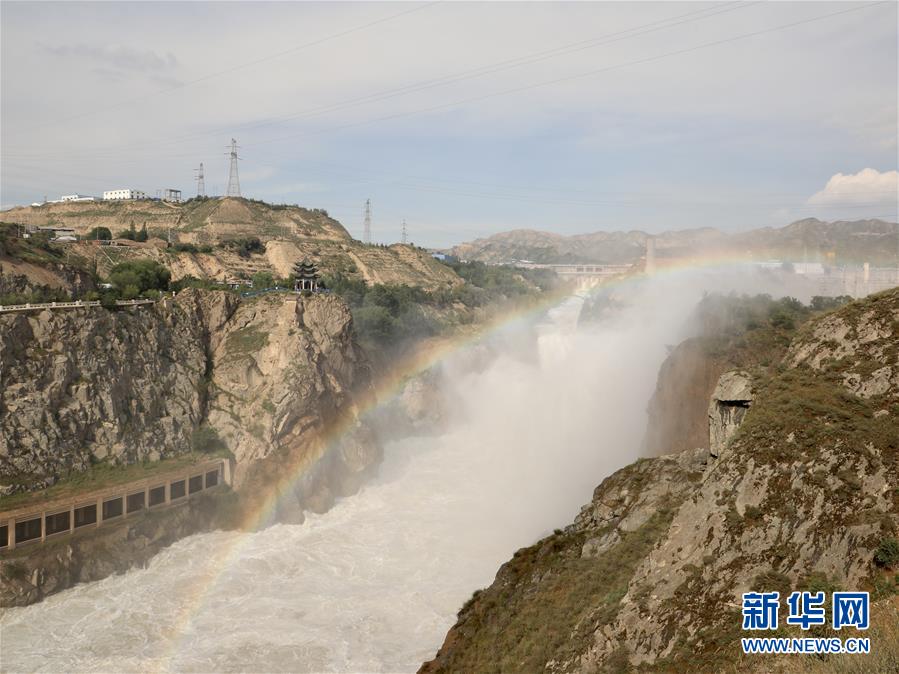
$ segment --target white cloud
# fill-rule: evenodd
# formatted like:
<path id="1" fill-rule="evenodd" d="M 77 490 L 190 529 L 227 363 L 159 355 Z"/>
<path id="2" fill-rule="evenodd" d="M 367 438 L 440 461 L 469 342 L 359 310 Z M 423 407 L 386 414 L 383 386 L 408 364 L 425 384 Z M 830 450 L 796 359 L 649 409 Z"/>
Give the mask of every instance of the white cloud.
<path id="1" fill-rule="evenodd" d="M 867 205 L 888 204 L 895 205 L 899 191 L 899 173 L 895 170 L 881 172 L 872 168 L 866 168 L 854 174 L 837 173 L 829 179 L 824 189 L 818 192 L 808 199 L 808 203 L 814 205 L 834 206 L 841 205 Z"/>
<path id="2" fill-rule="evenodd" d="M 45 50 L 63 59 L 82 58 L 100 63 L 124 71 L 152 71 L 173 69 L 178 63 L 176 57 L 170 52 L 160 54 L 152 50 L 141 50 L 123 45 L 113 45 L 93 46 L 82 44 L 68 45 L 63 44 L 51 46 L 42 45 Z"/>

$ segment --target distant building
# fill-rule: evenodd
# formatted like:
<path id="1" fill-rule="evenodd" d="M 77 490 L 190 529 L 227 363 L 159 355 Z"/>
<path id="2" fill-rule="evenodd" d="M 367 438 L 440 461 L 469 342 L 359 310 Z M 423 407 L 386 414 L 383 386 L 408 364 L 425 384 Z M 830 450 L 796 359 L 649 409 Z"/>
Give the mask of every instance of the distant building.
<path id="1" fill-rule="evenodd" d="M 449 263 L 453 263 L 458 261 L 458 258 L 452 255 L 441 252 L 431 252 L 431 257 L 438 260 Z"/>
<path id="2" fill-rule="evenodd" d="M 811 275 L 822 275 L 826 272 L 823 264 L 818 262 L 794 262 L 792 263 L 794 274 Z"/>
<path id="3" fill-rule="evenodd" d="M 181 190 L 168 188 L 163 191 L 163 195 L 162 200 L 168 202 L 182 202 Z"/>
<path id="4" fill-rule="evenodd" d="M 132 200 L 147 199 L 146 193 L 135 189 L 120 189 L 116 190 L 103 191 L 103 200 Z"/>
<path id="5" fill-rule="evenodd" d="M 73 228 L 48 226 L 43 226 L 38 228 L 39 232 L 47 234 L 49 236 L 51 241 L 62 242 L 72 242 L 77 241 L 77 236 Z"/>
<path id="6" fill-rule="evenodd" d="M 98 197 L 82 195 L 78 194 L 74 194 L 70 195 L 62 195 L 59 201 L 64 202 L 90 202 L 98 200 Z"/>

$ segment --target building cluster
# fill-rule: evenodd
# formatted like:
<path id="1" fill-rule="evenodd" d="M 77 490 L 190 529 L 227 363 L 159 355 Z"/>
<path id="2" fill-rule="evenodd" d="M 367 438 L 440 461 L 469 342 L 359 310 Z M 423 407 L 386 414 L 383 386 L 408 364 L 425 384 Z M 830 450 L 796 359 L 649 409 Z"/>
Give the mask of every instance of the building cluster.
<path id="1" fill-rule="evenodd" d="M 182 195 L 181 190 L 170 188 L 158 191 L 156 197 L 149 196 L 143 191 L 132 188 L 124 188 L 104 191 L 102 197 L 78 194 L 63 195 L 58 199 L 50 200 L 46 199 L 42 202 L 33 202 L 31 206 L 40 206 L 47 203 L 69 203 L 82 202 L 140 200 L 158 200 L 177 203 L 182 201 Z"/>

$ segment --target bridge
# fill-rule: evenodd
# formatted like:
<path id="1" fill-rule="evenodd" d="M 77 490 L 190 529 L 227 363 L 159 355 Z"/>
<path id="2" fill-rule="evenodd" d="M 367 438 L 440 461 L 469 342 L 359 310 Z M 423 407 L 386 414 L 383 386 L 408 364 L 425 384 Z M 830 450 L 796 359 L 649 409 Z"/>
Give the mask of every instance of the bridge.
<path id="1" fill-rule="evenodd" d="M 584 263 L 550 264 L 543 264 L 526 261 L 517 261 L 513 263 L 515 267 L 526 269 L 548 269 L 565 279 L 576 281 L 579 289 L 583 289 L 597 286 L 610 279 L 634 272 L 637 267 L 633 264 L 606 264 Z"/>

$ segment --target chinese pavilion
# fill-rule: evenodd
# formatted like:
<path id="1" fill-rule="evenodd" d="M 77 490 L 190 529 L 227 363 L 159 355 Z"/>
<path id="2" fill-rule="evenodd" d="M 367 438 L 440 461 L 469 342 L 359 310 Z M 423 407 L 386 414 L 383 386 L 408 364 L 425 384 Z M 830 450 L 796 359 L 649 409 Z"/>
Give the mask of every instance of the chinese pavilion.
<path id="1" fill-rule="evenodd" d="M 315 265 L 305 260 L 295 264 L 293 268 L 293 273 L 295 277 L 295 283 L 294 287 L 296 292 L 309 291 L 316 292 L 319 288 L 319 274 Z"/>

